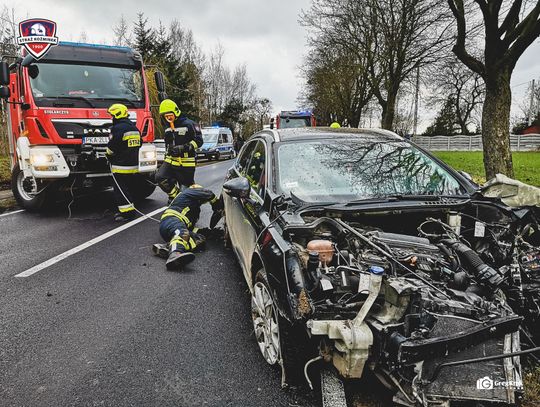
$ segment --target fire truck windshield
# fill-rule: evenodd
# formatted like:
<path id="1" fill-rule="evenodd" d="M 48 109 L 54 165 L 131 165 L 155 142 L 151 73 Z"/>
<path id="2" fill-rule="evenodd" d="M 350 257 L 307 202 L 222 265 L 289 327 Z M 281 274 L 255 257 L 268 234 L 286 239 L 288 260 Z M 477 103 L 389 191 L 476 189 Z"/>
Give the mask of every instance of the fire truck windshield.
<path id="1" fill-rule="evenodd" d="M 44 106 L 51 107 L 56 106 L 89 107 L 107 107 L 111 104 L 117 102 L 123 103 L 130 107 L 144 107 L 144 88 L 141 71 L 135 68 L 131 68 L 85 65 L 50 63 L 34 63 L 28 69 L 33 96 L 37 106 Z"/>
<path id="2" fill-rule="evenodd" d="M 310 117 L 281 117 L 280 120 L 280 128 L 297 128 L 308 127 L 311 125 L 310 122 Z"/>

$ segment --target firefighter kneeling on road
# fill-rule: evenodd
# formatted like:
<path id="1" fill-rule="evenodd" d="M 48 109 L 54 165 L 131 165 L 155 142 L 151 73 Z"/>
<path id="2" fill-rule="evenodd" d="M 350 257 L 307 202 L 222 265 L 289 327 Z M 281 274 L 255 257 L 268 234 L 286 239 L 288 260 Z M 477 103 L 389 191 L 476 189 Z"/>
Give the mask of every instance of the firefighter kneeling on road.
<path id="1" fill-rule="evenodd" d="M 193 184 L 178 195 L 164 212 L 161 218 L 160 225 L 160 235 L 169 244 L 154 244 L 152 249 L 155 255 L 167 259 L 166 266 L 168 270 L 179 270 L 184 266 L 192 261 L 195 256 L 193 252 L 203 249 L 205 244 L 205 237 L 199 233 L 195 225 L 200 215 L 200 208 L 202 204 L 209 203 L 212 205 L 213 213 L 210 223 L 210 229 L 214 227 L 222 216 L 223 210 L 223 201 L 215 196 L 213 192 L 196 184 Z"/>
<path id="2" fill-rule="evenodd" d="M 139 159 L 139 150 L 141 146 L 141 136 L 135 124 L 128 118 L 129 114 L 126 106 L 122 104 L 114 104 L 109 107 L 108 112 L 113 118 L 113 125 L 111 129 L 111 138 L 107 146 L 106 155 L 110 163 L 113 176 L 113 185 L 115 200 L 119 211 L 115 216 L 115 221 L 129 220 L 135 217 L 135 212 L 134 201 L 137 184 L 142 181 L 138 173 Z"/>
<path id="3" fill-rule="evenodd" d="M 179 192 L 183 189 L 182 186 L 186 188 L 195 183 L 194 178 L 196 163 L 196 149 L 202 146 L 203 142 L 202 135 L 199 125 L 195 122 L 185 117 L 181 117 L 181 112 L 176 103 L 169 98 L 161 102 L 159 110 L 160 115 L 168 124 L 164 136 L 166 149 L 166 153 L 164 161 L 156 175 L 156 181 L 163 191 L 169 195 L 169 203 L 177 196 Z"/>

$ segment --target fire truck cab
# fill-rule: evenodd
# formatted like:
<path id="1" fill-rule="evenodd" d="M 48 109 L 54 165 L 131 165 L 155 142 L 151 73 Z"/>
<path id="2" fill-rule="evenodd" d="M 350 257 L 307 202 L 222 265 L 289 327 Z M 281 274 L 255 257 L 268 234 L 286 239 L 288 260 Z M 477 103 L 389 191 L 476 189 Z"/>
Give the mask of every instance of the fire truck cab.
<path id="1" fill-rule="evenodd" d="M 316 119 L 311 111 L 281 111 L 277 116 L 275 122 L 277 129 L 293 128 L 314 127 L 316 126 Z M 273 124 L 271 121 L 271 128 L 273 128 Z"/>
<path id="2" fill-rule="evenodd" d="M 18 58 L 12 63 L 2 62 L 0 66 L 0 96 L 7 101 L 8 129 L 12 171 L 12 191 L 18 203 L 27 210 L 39 210 L 61 187 L 74 188 L 113 185 L 105 152 L 109 139 L 112 120 L 106 109 L 113 103 L 123 103 L 129 108 L 131 120 L 135 122 L 141 133 L 143 143 L 139 155 L 139 171 L 146 177 L 150 178 L 156 170 L 157 159 L 154 144 L 154 128 L 142 58 L 138 53 L 129 48 L 87 44 L 62 42 L 52 49 L 42 58 L 36 61 L 30 54 Z M 142 179 L 137 197 L 141 199 L 151 194 L 156 186 Z"/>

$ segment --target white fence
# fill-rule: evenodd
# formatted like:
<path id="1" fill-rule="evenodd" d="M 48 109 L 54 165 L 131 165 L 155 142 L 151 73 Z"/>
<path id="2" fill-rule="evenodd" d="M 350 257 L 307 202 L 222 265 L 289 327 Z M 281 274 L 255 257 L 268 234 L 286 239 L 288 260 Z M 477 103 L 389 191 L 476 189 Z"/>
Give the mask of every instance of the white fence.
<path id="1" fill-rule="evenodd" d="M 433 151 L 482 151 L 483 148 L 481 136 L 477 135 L 471 136 L 457 135 L 455 136 L 435 136 L 431 137 L 425 136 L 414 136 L 413 141 L 423 148 Z M 540 134 L 529 134 L 525 135 L 510 135 L 511 151 L 531 151 L 540 150 Z"/>

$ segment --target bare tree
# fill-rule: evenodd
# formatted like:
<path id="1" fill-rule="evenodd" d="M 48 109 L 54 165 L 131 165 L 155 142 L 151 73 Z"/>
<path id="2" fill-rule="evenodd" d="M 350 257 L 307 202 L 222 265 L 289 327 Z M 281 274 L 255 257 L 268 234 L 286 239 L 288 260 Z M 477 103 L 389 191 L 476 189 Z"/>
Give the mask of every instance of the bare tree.
<path id="1" fill-rule="evenodd" d="M 373 93 L 369 85 L 367 65 L 365 60 L 358 60 L 356 54 L 351 54 L 340 48 L 327 49 L 319 47 L 311 50 L 305 61 L 303 69 L 306 85 L 300 98 L 301 103 L 312 108 L 315 114 L 324 122 L 328 124 L 335 120 L 342 122 L 346 121 L 353 127 L 358 127 L 363 109 L 372 97 Z"/>
<path id="2" fill-rule="evenodd" d="M 314 0 L 310 10 L 302 14 L 301 22 L 317 34 L 310 40 L 321 42 L 329 49 L 338 45 L 357 56 L 359 60 L 366 59 L 371 89 L 382 110 L 382 128 L 392 129 L 395 113 L 397 95 L 403 82 L 421 66 L 432 63 L 439 57 L 445 46 L 449 11 L 437 0 Z"/>
<path id="3" fill-rule="evenodd" d="M 262 98 L 255 101 L 253 108 L 255 114 L 258 120 L 259 129 L 262 129 L 265 123 L 269 121 L 272 109 L 272 102 L 267 98 Z"/>
<path id="4" fill-rule="evenodd" d="M 447 0 L 454 17 L 457 29 L 453 51 L 464 64 L 483 78 L 486 88 L 482 119 L 482 134 L 484 150 L 484 165 L 487 179 L 493 178 L 498 172 L 513 177 L 513 168 L 509 134 L 510 122 L 511 95 L 510 80 L 517 61 L 524 52 L 540 34 L 540 1 L 469 0 Z M 484 29 L 483 42 L 483 55 L 474 55 L 470 48 L 471 39 L 468 30 L 480 14 Z"/>
<path id="5" fill-rule="evenodd" d="M 0 12 L 0 55 L 14 55 L 18 54 L 19 47 L 16 41 L 18 34 L 18 26 L 15 8 L 9 8 L 5 5 Z"/>
<path id="6" fill-rule="evenodd" d="M 475 113 L 479 108 L 483 101 L 485 93 L 485 87 L 482 79 L 480 75 L 470 70 L 455 58 L 446 58 L 434 65 L 434 69 L 431 69 L 429 73 L 429 80 L 435 95 L 432 99 L 439 105 L 445 104 L 448 100 L 452 100 L 456 123 L 459 127 L 461 133 L 466 135 L 470 134 L 469 126 L 475 124 Z"/>
<path id="7" fill-rule="evenodd" d="M 208 61 L 204 75 L 205 79 L 206 95 L 205 102 L 208 115 L 208 121 L 212 122 L 222 115 L 225 110 L 238 112 L 239 110 L 243 111 L 251 107 L 255 100 L 255 86 L 249 79 L 245 65 L 240 65 L 232 70 L 224 64 L 224 58 L 225 50 L 219 43 L 212 53 L 208 56 Z"/>
<path id="8" fill-rule="evenodd" d="M 129 29 L 129 25 L 125 18 L 122 14 L 119 20 L 112 28 L 114 36 L 113 39 L 113 44 L 117 46 L 131 46 L 133 39 Z"/>

